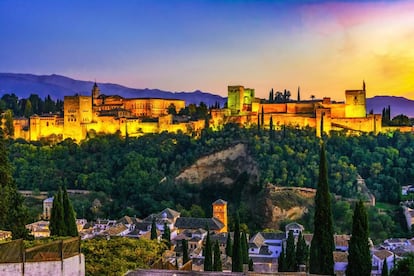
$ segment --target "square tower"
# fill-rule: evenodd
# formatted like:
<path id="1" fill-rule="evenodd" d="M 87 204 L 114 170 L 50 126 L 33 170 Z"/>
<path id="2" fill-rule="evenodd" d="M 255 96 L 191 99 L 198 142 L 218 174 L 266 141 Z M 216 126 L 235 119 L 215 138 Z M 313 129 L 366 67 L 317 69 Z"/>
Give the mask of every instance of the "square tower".
<path id="1" fill-rule="evenodd" d="M 221 199 L 219 199 L 212 203 L 213 209 L 213 217 L 221 221 L 224 225 L 224 226 L 220 232 L 228 232 L 228 226 L 227 207 L 227 202 Z"/>
<path id="2" fill-rule="evenodd" d="M 345 115 L 348 118 L 361 118 L 366 117 L 366 97 L 365 82 L 363 82 L 363 86 L 362 90 L 346 90 L 345 93 L 346 100 Z"/>

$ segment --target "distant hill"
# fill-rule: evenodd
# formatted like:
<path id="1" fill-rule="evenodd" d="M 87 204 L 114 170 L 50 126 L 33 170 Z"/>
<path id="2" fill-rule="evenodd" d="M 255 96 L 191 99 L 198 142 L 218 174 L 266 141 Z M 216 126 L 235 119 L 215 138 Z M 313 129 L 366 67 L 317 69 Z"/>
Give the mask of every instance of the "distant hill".
<path id="1" fill-rule="evenodd" d="M 0 95 L 13 93 L 20 97 L 25 98 L 32 94 L 38 94 L 42 99 L 49 95 L 54 99 L 61 99 L 65 96 L 73 95 L 77 93 L 81 95 L 90 95 L 93 84 L 93 82 L 76 80 L 64 76 L 56 75 L 38 75 L 28 74 L 6 73 L 0 73 Z M 198 90 L 191 92 L 177 92 L 165 91 L 157 89 L 141 89 L 131 88 L 116 84 L 108 83 L 98 83 L 102 94 L 111 95 L 119 95 L 128 98 L 158 98 L 181 99 L 186 101 L 186 104 L 198 104 L 202 101 L 208 106 L 213 105 L 218 101 L 222 107 L 226 101 L 226 98 L 207 92 L 203 92 Z"/>
<path id="2" fill-rule="evenodd" d="M 367 99 L 367 112 L 373 110 L 375 114 L 381 114 L 383 109 L 389 105 L 391 108 L 391 117 L 401 114 L 403 114 L 411 118 L 414 118 L 414 101 L 407 99 L 403 97 L 389 96 L 375 96 L 375 97 Z"/>

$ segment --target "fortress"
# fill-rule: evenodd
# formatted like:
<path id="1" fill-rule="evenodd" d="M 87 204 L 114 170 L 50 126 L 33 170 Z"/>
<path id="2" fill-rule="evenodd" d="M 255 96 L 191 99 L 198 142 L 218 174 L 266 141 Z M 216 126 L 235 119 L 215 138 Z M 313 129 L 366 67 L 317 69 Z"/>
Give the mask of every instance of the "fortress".
<path id="1" fill-rule="evenodd" d="M 168 114 L 168 109 L 173 107 L 178 111 L 186 106 L 184 101 L 175 99 L 145 98 L 126 98 L 116 95 L 107 96 L 101 93 L 97 84 L 95 83 L 89 96 L 74 95 L 64 97 L 64 116 L 50 114 L 46 115 L 34 115 L 29 118 L 14 119 L 14 138 L 21 138 L 32 141 L 47 139 L 51 141 L 59 141 L 69 138 L 80 141 L 99 133 L 106 134 L 119 132 L 121 136 L 138 136 L 148 133 L 159 133 L 165 131 L 171 132 L 198 133 L 205 127 L 205 121 L 175 120 L 172 114 Z M 263 128 L 281 129 L 282 125 L 302 128 L 307 127 L 315 128 L 317 137 L 332 130 L 342 130 L 356 134 L 364 132 L 380 133 L 382 129 L 380 114 L 366 114 L 366 87 L 364 81 L 361 90 L 345 90 L 345 102 L 336 102 L 327 97 L 320 100 L 313 100 L 301 101 L 299 91 L 297 101 L 290 100 L 289 97 L 281 98 L 281 93 L 277 94 L 277 99 L 268 101 L 256 98 L 254 89 L 246 88 L 242 86 L 228 86 L 228 98 L 227 107 L 220 109 L 211 109 L 209 126 L 216 130 L 227 123 L 236 123 L 245 127 L 251 127 L 258 124 Z"/>
<path id="2" fill-rule="evenodd" d="M 346 90 L 345 93 L 346 102 L 335 102 L 327 97 L 320 100 L 300 101 L 300 95 L 298 90 L 298 101 L 286 100 L 283 102 L 272 102 L 261 100 L 255 97 L 254 89 L 246 88 L 242 86 L 228 86 L 228 99 L 227 108 L 211 110 L 211 119 L 210 126 L 217 129 L 224 124 L 231 122 L 243 125 L 247 127 L 254 125 L 261 124 L 263 128 L 270 128 L 271 120 L 274 129 L 279 129 L 286 124 L 293 127 L 311 127 L 316 129 L 316 135 L 321 136 L 322 132 L 328 133 L 332 130 L 344 130 L 354 133 L 368 132 L 379 133 L 381 130 L 381 114 L 367 114 L 366 109 L 366 87 L 364 82 L 361 90 Z"/>
<path id="3" fill-rule="evenodd" d="M 205 126 L 205 120 L 179 122 L 175 122 L 172 115 L 168 113 L 168 108 L 174 107 L 178 111 L 186 106 L 184 100 L 171 99 L 149 98 L 133 98 L 129 99 L 116 95 L 107 96 L 101 93 L 97 84 L 95 83 L 92 89 L 91 96 L 85 96 L 77 95 L 64 97 L 64 116 L 54 115 L 34 115 L 29 118 L 18 119 L 14 119 L 14 138 L 21 138 L 32 141 L 38 141 L 42 139 L 47 139 L 55 141 L 63 140 L 70 137 L 78 142 L 85 139 L 90 135 L 100 133 L 106 134 L 119 132 L 121 136 L 138 136 L 148 133 L 159 133 L 164 131 L 173 132 L 181 131 L 185 133 L 201 131 Z"/>

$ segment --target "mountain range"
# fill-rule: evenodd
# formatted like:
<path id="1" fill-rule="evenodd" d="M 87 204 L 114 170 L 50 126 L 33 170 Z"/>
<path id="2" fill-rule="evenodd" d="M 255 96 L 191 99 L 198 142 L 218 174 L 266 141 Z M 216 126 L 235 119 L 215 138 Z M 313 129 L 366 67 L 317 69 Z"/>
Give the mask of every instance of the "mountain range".
<path id="1" fill-rule="evenodd" d="M 94 82 L 88 81 L 75 80 L 64 76 L 54 74 L 50 75 L 16 74 L 18 73 L 0 73 L 0 95 L 7 93 L 14 93 L 20 98 L 25 98 L 32 94 L 37 94 L 39 97 L 44 98 L 50 95 L 52 99 L 61 99 L 65 96 L 78 94 L 83 95 L 90 95 Z M 185 100 L 186 104 L 198 104 L 202 101 L 208 106 L 214 105 L 217 101 L 222 107 L 227 100 L 226 98 L 210 93 L 198 90 L 190 92 L 177 92 L 165 91 L 157 89 L 141 89 L 131 88 L 116 84 L 108 83 L 97 83 L 100 89 L 102 94 L 109 95 L 119 95 L 126 98 L 159 98 L 178 99 Z"/>
<path id="2" fill-rule="evenodd" d="M 32 94 L 38 94 L 42 99 L 49 95 L 54 99 L 62 99 L 66 95 L 72 95 L 76 94 L 86 95 L 90 95 L 93 84 L 93 81 L 85 81 L 72 79 L 64 76 L 54 74 L 50 75 L 41 75 L 10 73 L 0 73 L 0 96 L 6 93 L 14 93 L 20 98 L 25 98 Z M 145 88 L 146 89 L 131 88 L 116 84 L 108 83 L 98 83 L 102 94 L 111 95 L 119 95 L 128 98 L 159 98 L 180 99 L 185 100 L 186 104 L 199 104 L 202 100 L 208 107 L 218 102 L 222 107 L 228 99 L 210 92 L 205 92 L 198 90 L 190 92 L 176 92 Z M 373 110 L 374 114 L 381 114 L 383 107 L 391 106 L 391 117 L 401 114 L 405 114 L 409 117 L 414 117 L 414 101 L 403 97 L 389 96 L 376 96 L 372 98 L 367 98 L 367 111 Z"/>

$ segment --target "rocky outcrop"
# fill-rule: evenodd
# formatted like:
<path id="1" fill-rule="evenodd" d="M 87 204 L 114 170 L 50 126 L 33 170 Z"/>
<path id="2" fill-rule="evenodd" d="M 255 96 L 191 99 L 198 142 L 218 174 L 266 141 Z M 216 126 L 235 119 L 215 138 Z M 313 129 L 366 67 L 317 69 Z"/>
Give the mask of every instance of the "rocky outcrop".
<path id="1" fill-rule="evenodd" d="M 265 227 L 270 228 L 279 228 L 280 221 L 289 220 L 296 220 L 301 218 L 304 214 L 308 212 L 308 209 L 313 207 L 314 203 L 314 197 L 316 193 L 315 189 L 295 187 L 279 187 L 271 184 L 267 184 L 266 189 L 264 212 L 266 221 L 264 221 Z"/>
<path id="2" fill-rule="evenodd" d="M 191 166 L 182 171 L 175 179 L 178 182 L 186 182 L 194 184 L 199 184 L 205 181 L 210 181 L 227 185 L 233 184 L 239 175 L 244 172 L 247 172 L 252 181 L 258 181 L 258 169 L 253 159 L 249 156 L 246 145 L 241 143 L 224 150 L 208 155 L 199 159 Z"/>

